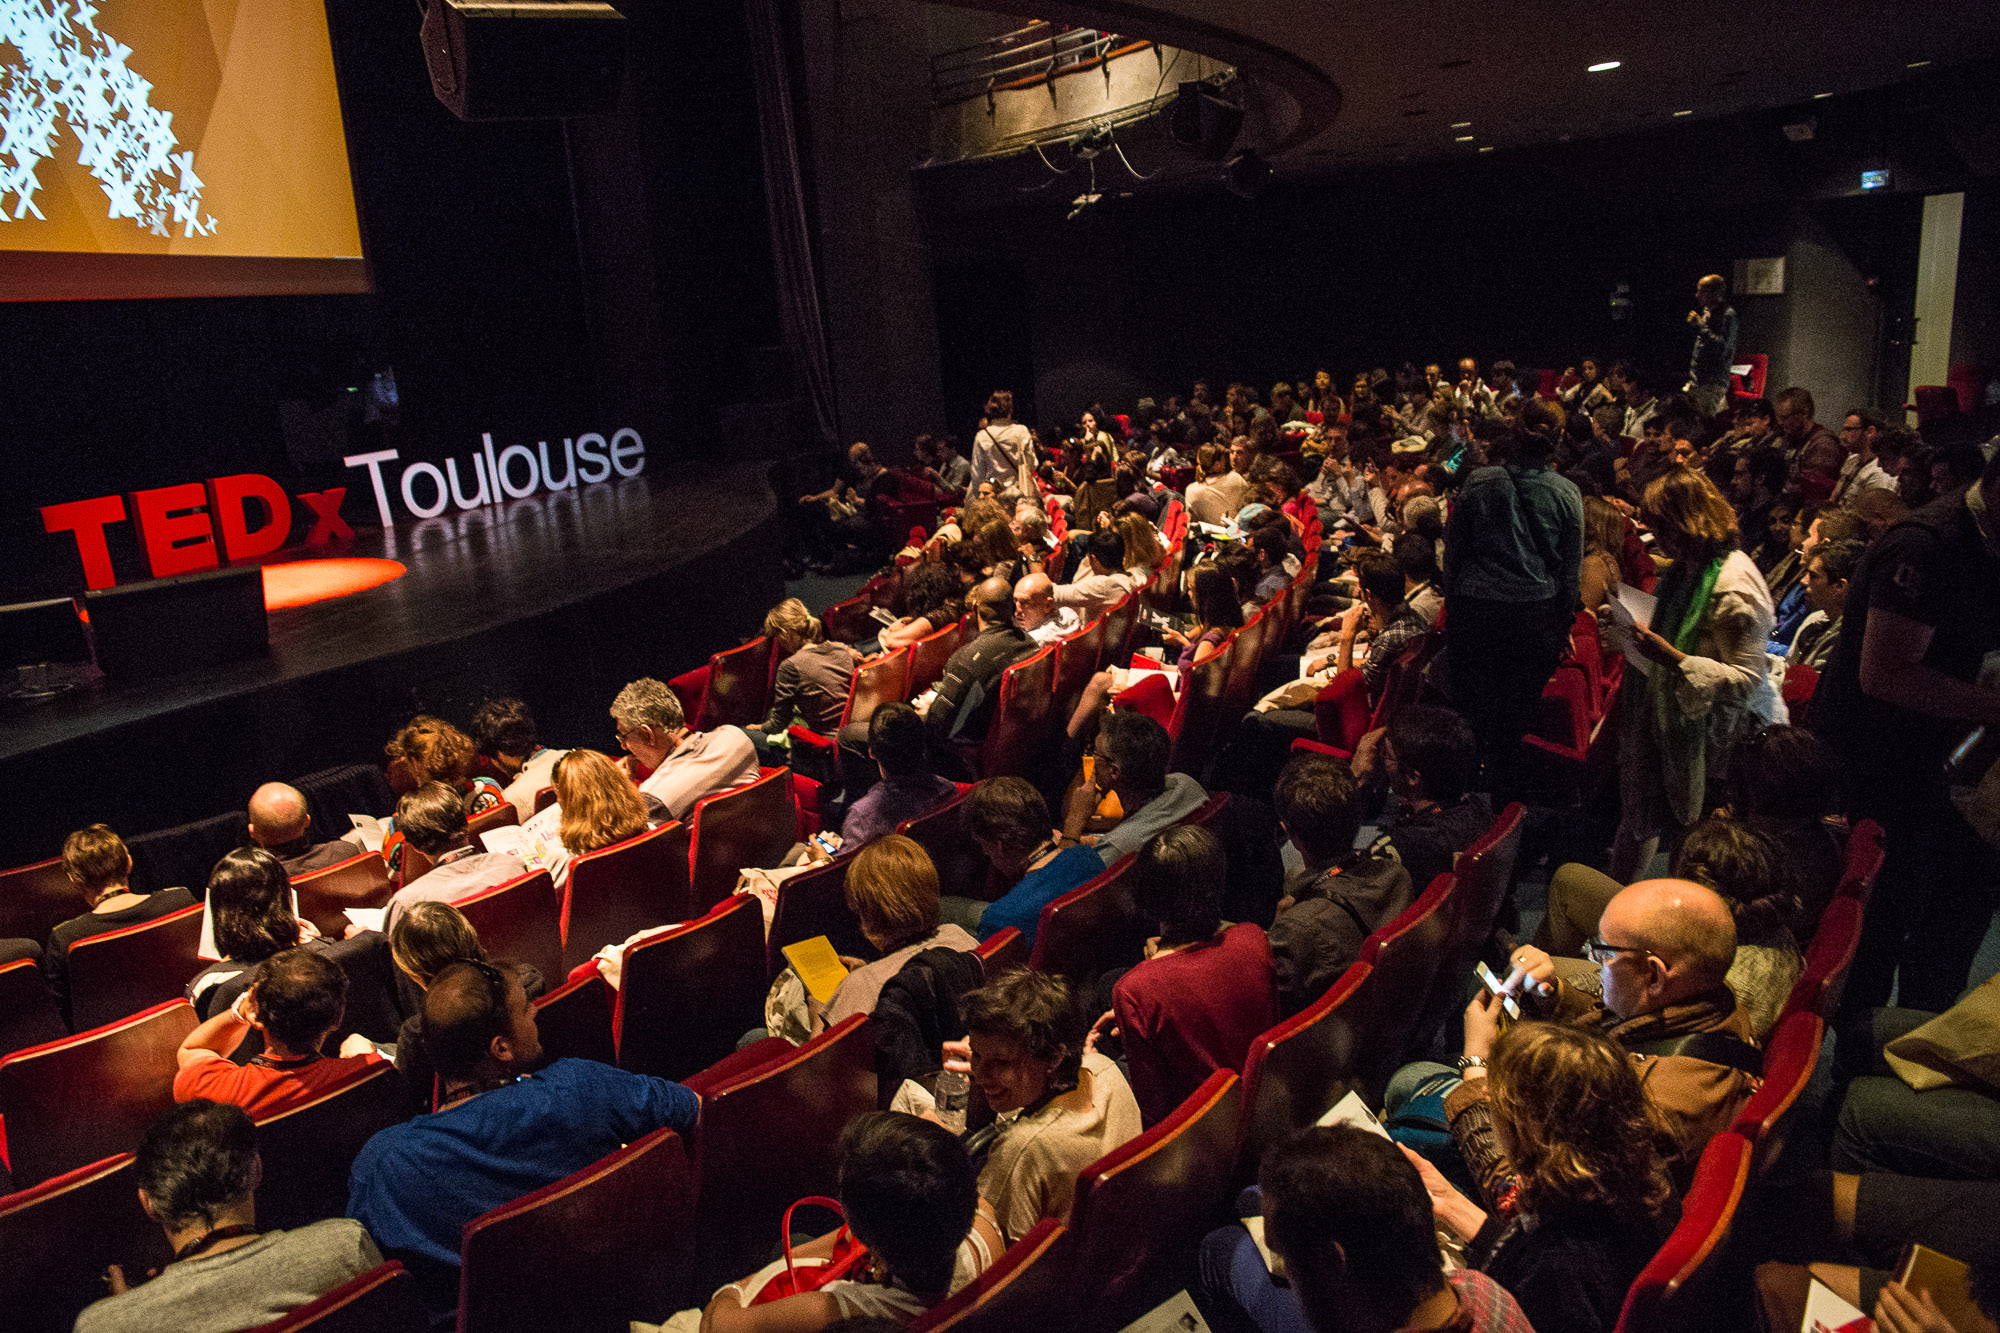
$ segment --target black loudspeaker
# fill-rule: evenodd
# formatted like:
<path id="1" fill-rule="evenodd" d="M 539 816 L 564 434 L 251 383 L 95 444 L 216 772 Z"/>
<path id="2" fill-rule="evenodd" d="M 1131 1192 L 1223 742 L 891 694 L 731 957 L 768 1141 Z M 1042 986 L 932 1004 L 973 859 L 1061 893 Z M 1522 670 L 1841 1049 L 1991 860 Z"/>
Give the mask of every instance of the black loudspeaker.
<path id="1" fill-rule="evenodd" d="M 217 570 L 87 592 L 84 598 L 99 666 L 114 683 L 144 681 L 218 666 L 267 653 L 268 633 L 261 569 L 255 566 Z"/>
<path id="2" fill-rule="evenodd" d="M 1219 161 L 1225 158 L 1241 129 L 1245 114 L 1242 108 L 1222 98 L 1209 83 L 1198 81 L 1186 81 L 1178 85 L 1176 98 L 1169 111 L 1169 131 L 1176 142 L 1211 160 Z"/>
<path id="3" fill-rule="evenodd" d="M 420 36 L 436 97 L 459 117 L 468 121 L 567 117 L 610 113 L 617 109 L 626 56 L 625 18 L 615 7 L 599 0 L 427 0 Z"/>
<path id="4" fill-rule="evenodd" d="M 84 627 L 71 598 L 51 599 L 0 606 L 0 670 L 20 666 L 89 662 L 91 654 Z"/>

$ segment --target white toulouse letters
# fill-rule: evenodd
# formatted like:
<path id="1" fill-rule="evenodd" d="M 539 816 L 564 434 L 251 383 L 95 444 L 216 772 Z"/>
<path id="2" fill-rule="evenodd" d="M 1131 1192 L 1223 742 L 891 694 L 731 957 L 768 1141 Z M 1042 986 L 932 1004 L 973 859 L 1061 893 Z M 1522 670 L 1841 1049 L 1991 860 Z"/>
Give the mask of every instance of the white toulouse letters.
<path id="1" fill-rule="evenodd" d="M 535 451 L 517 443 L 496 451 L 490 432 L 482 435 L 481 448 L 471 454 L 472 495 L 466 495 L 456 459 L 447 459 L 443 468 L 424 460 L 402 467 L 395 486 L 409 514 L 420 519 L 434 518 L 452 503 L 462 510 L 499 503 L 506 499 L 524 499 L 544 490 L 553 492 L 606 481 L 613 476 L 636 477 L 644 470 L 646 448 L 638 430 L 623 426 L 608 439 L 594 431 L 562 440 L 560 476 L 552 462 L 549 443 L 542 440 Z M 347 468 L 366 467 L 382 525 L 387 528 L 396 521 L 390 504 L 390 485 L 382 465 L 399 460 L 399 451 L 388 449 L 343 457 Z M 431 503 L 418 504 L 426 482 Z"/>

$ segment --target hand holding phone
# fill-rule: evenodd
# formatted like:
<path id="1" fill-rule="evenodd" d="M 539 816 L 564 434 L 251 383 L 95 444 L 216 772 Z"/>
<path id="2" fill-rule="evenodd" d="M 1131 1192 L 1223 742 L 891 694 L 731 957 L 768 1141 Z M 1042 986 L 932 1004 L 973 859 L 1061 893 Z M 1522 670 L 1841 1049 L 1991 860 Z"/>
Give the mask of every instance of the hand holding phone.
<path id="1" fill-rule="evenodd" d="M 1489 991 L 1500 999 L 1503 1010 L 1509 1018 L 1518 1021 L 1523 1016 L 1520 1007 L 1508 985 L 1502 983 L 1483 960 L 1476 964 L 1476 974 Z M 1516 979 L 1510 975 L 1510 982 Z"/>

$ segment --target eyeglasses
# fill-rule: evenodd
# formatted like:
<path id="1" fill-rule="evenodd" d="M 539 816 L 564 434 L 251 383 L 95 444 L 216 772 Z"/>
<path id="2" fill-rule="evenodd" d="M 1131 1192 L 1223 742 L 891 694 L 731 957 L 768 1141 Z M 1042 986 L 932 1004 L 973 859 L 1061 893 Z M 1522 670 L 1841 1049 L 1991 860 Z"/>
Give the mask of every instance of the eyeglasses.
<path id="1" fill-rule="evenodd" d="M 1617 946 L 1608 944 L 1599 936 L 1593 936 L 1582 945 L 1582 955 L 1589 960 L 1600 965 L 1610 962 L 1620 953 L 1633 953 L 1651 957 L 1656 956 L 1651 950 L 1636 946 Z"/>

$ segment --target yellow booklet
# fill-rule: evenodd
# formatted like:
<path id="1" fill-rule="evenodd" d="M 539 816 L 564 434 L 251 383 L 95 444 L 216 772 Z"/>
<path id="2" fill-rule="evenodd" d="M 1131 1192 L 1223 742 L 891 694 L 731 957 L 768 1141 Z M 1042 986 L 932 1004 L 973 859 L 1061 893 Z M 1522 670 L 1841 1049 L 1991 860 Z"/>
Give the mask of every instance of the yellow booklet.
<path id="1" fill-rule="evenodd" d="M 805 986 L 812 999 L 823 1005 L 829 1003 L 836 989 L 848 973 L 827 936 L 822 935 L 784 947 L 782 952 Z"/>
<path id="2" fill-rule="evenodd" d="M 1932 1300 L 1954 1329 L 1967 1333 L 1987 1333 L 1994 1328 L 1973 1302 L 1970 1287 L 1971 1274 L 1968 1265 L 1919 1244 L 1906 1246 L 1896 1280 L 1914 1293 L 1928 1292 Z"/>

